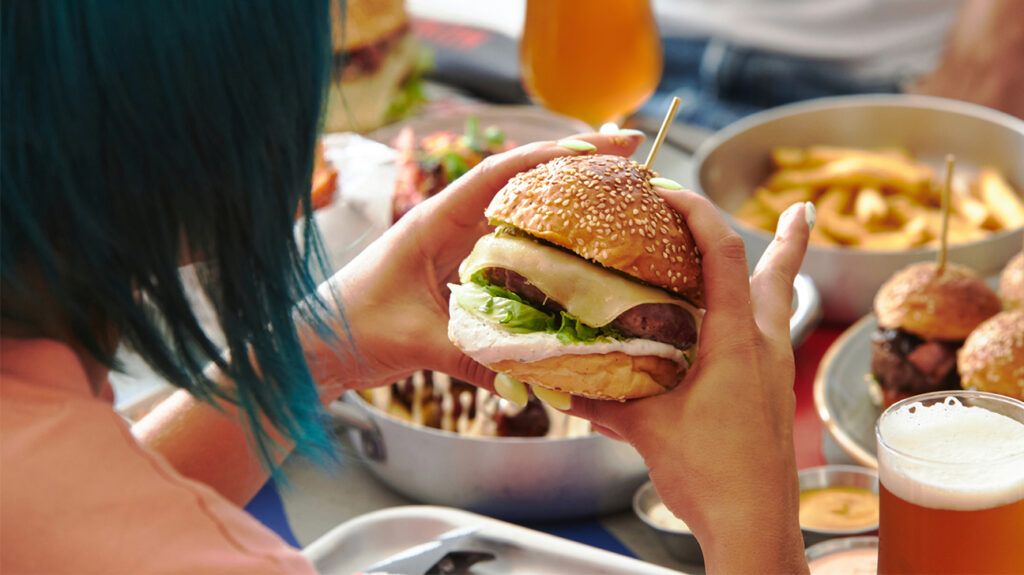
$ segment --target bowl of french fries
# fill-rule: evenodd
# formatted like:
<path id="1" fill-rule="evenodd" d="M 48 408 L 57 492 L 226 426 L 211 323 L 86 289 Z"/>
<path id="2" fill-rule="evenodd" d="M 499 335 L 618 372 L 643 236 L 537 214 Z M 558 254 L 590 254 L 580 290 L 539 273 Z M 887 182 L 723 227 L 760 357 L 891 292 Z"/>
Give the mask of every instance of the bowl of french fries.
<path id="1" fill-rule="evenodd" d="M 749 258 L 754 262 L 770 242 L 780 213 L 795 202 L 814 201 L 817 217 L 803 271 L 812 277 L 820 290 L 826 319 L 848 323 L 870 312 L 875 292 L 894 272 L 910 263 L 935 258 L 942 226 L 941 196 L 944 185 L 944 158 L 951 153 L 957 161 L 950 189 L 949 260 L 969 265 L 983 274 L 995 274 L 1021 248 L 1024 236 L 1024 121 L 995 111 L 962 102 L 918 96 L 874 95 L 822 99 L 775 109 L 739 121 L 709 139 L 698 151 L 695 160 L 697 187 L 719 205 L 746 241 Z"/>

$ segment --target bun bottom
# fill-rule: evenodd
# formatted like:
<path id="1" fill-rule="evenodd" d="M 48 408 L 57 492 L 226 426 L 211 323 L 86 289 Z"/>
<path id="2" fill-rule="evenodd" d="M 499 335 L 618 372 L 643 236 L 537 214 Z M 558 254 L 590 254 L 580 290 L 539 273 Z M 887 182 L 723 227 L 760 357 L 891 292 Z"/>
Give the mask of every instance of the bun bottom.
<path id="1" fill-rule="evenodd" d="M 387 119 L 387 113 L 397 94 L 401 91 L 403 83 L 412 72 L 415 66 L 417 50 L 414 40 L 410 37 L 406 37 L 387 55 L 380 69 L 371 74 L 352 79 L 340 81 L 332 78 L 327 99 L 323 133 L 352 131 L 361 132 L 369 132 L 383 125 Z"/>
<path id="2" fill-rule="evenodd" d="M 633 356 L 619 352 L 603 354 L 557 356 L 530 362 L 522 362 L 511 360 L 498 361 L 487 366 L 491 369 L 527 383 L 575 395 L 594 399 L 623 401 L 657 395 L 675 387 L 685 374 L 685 366 L 668 359 L 652 356 Z"/>

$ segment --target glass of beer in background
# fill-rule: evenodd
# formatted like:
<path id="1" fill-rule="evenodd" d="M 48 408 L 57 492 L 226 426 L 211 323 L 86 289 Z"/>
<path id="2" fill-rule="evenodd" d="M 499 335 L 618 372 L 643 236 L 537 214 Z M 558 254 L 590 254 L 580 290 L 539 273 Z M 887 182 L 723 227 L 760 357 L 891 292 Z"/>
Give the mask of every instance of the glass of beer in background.
<path id="1" fill-rule="evenodd" d="M 882 414 L 876 428 L 881 489 L 878 574 L 942 573 L 1024 573 L 1024 402 L 998 395 L 971 391 L 948 391 L 920 395 L 896 403 Z"/>
<path id="2" fill-rule="evenodd" d="M 656 88 L 662 73 L 661 44 L 649 0 L 528 0 L 524 30 L 520 46 L 520 57 L 523 79 L 527 91 L 534 100 L 550 110 L 579 119 L 596 127 L 606 122 L 620 122 L 629 114 L 637 110 Z"/>

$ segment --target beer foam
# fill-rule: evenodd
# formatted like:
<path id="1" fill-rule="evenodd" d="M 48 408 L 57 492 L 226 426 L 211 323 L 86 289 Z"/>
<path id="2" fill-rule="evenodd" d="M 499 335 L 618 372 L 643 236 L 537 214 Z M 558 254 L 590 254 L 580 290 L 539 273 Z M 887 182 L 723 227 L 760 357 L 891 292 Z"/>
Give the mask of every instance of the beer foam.
<path id="1" fill-rule="evenodd" d="M 957 510 L 975 510 L 995 507 L 1024 499 L 1024 423 L 980 407 L 966 406 L 954 398 L 947 398 L 945 402 L 925 406 L 915 401 L 886 415 L 879 423 L 880 433 L 889 449 L 880 445 L 878 450 L 880 479 L 885 488 L 904 500 L 924 507 Z"/>

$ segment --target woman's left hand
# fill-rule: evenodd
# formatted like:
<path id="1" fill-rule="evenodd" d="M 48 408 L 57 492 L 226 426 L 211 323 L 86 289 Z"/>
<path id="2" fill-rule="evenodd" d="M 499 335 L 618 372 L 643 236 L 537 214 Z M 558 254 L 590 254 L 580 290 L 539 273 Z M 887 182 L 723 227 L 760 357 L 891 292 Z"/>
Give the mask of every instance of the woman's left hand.
<path id="1" fill-rule="evenodd" d="M 483 212 L 497 191 L 514 175 L 560 156 L 587 153 L 631 155 L 644 137 L 638 133 L 627 131 L 615 134 L 591 134 L 574 137 L 594 145 L 597 149 L 586 153 L 547 141 L 527 145 L 489 157 L 443 191 L 415 208 L 320 288 L 329 303 L 333 301 L 328 290 L 334 290 L 347 328 L 338 327 L 345 350 L 320 348 L 310 357 L 315 376 L 321 381 L 342 382 L 346 388 L 372 387 L 396 381 L 419 369 L 437 370 L 477 385 L 490 386 L 494 373 L 462 354 L 447 339 L 449 282 L 458 282 L 457 269 L 479 238 L 490 231 Z M 344 369 L 328 360 L 340 351 L 346 359 Z"/>

